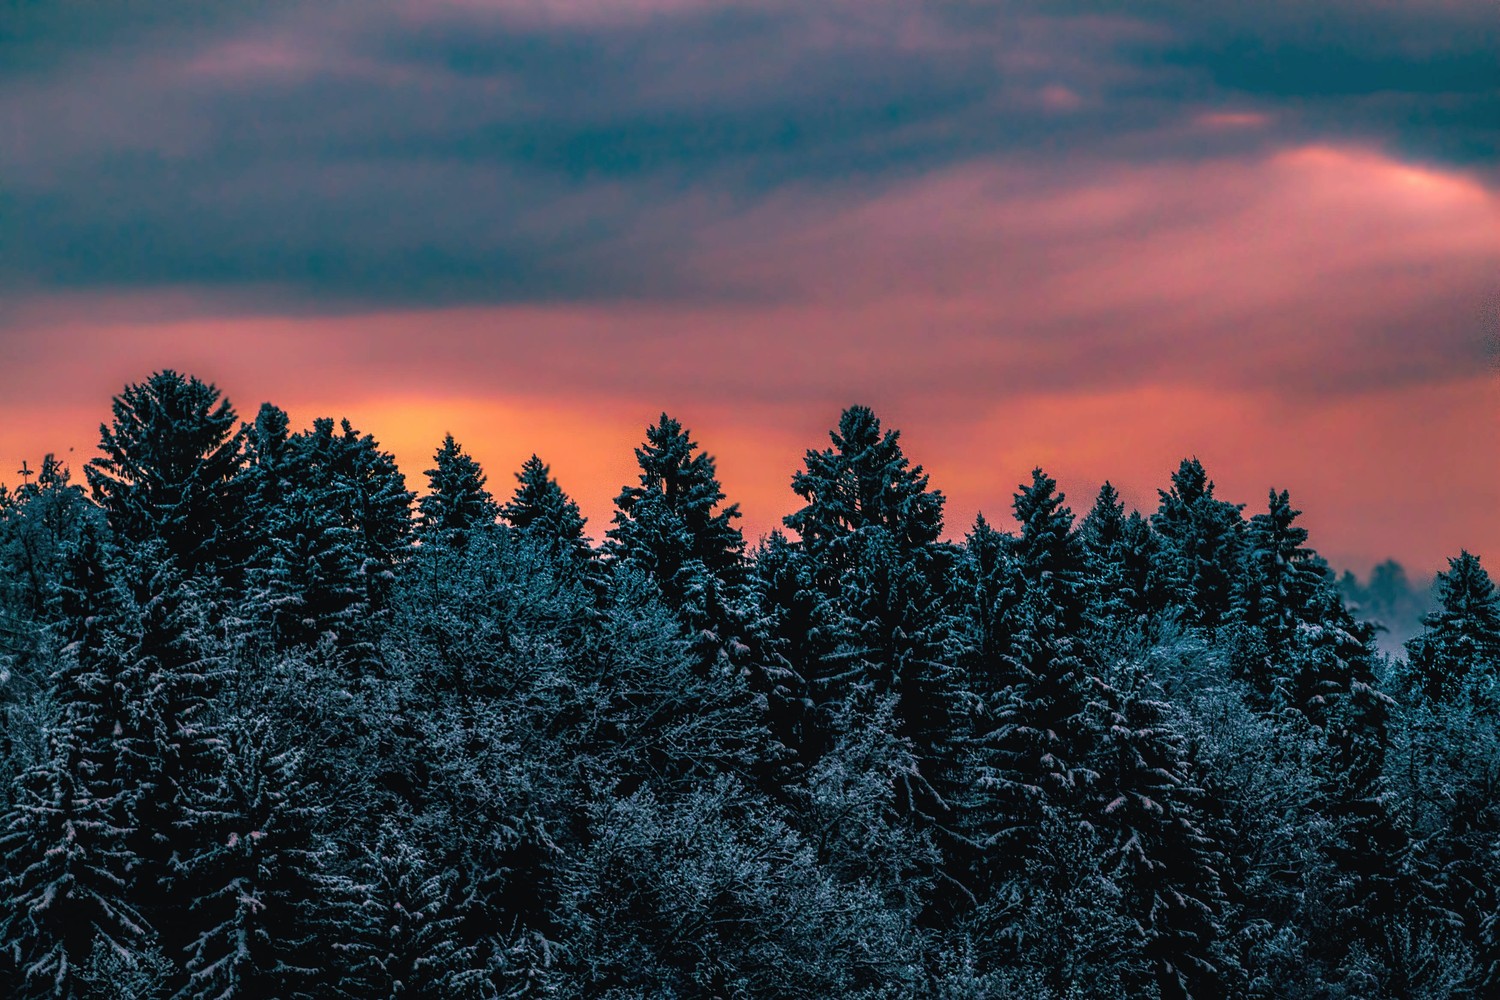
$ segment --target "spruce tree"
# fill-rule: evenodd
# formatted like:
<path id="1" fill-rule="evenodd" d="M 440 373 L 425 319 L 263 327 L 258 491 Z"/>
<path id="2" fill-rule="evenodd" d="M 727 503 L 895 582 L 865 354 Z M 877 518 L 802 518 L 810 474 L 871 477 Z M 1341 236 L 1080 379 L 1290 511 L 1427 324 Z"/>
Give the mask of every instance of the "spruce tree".
<path id="1" fill-rule="evenodd" d="M 1297 683 L 1290 675 L 1291 663 L 1301 628 L 1318 622 L 1319 597 L 1328 587 L 1327 571 L 1316 554 L 1306 546 L 1308 531 L 1294 523 L 1301 512 L 1291 508 L 1288 492 L 1270 490 L 1268 512 L 1251 517 L 1246 535 L 1244 568 L 1238 581 L 1230 619 L 1235 629 L 1236 673 L 1248 681 L 1263 701 Z"/>
<path id="2" fill-rule="evenodd" d="M 1154 988 L 1161 997 L 1211 998 L 1225 995 L 1235 978 L 1220 957 L 1225 895 L 1221 882 L 1222 852 L 1207 825 L 1206 794 L 1198 782 L 1188 748 L 1169 707 L 1141 663 L 1129 663 L 1096 692 L 1098 743 L 1090 763 L 1098 781 L 1087 810 L 1088 822 L 1103 834 L 1103 864 L 1122 891 L 1121 908 L 1130 918 L 1133 943 L 1145 967 L 1131 984 L 1138 994 Z"/>
<path id="3" fill-rule="evenodd" d="M 486 478 L 478 463 L 463 451 L 450 433 L 446 435 L 434 457 L 435 467 L 426 471 L 430 491 L 420 499 L 418 506 L 418 536 L 424 539 L 443 537 L 456 547 L 462 547 L 469 531 L 494 523 L 500 511 L 492 496 L 485 488 Z"/>
<path id="4" fill-rule="evenodd" d="M 1015 538 L 997 530 L 980 513 L 965 540 L 957 577 L 955 604 L 960 608 L 962 626 L 965 631 L 965 653 L 969 676 L 968 688 L 984 700 L 996 694 L 1008 680 L 1006 665 L 1012 649 L 1022 588 L 1011 549 Z"/>
<path id="5" fill-rule="evenodd" d="M 1084 629 L 1085 594 L 1083 553 L 1080 538 L 1074 529 L 1072 510 L 1065 505 L 1065 496 L 1057 491 L 1057 483 L 1040 468 L 1035 468 L 1030 486 L 1024 485 L 1014 497 L 1013 509 L 1022 529 L 1011 547 L 1015 570 L 1022 584 L 1023 594 L 1017 627 L 1023 631 L 1080 637 Z"/>
<path id="6" fill-rule="evenodd" d="M 366 849 L 346 890 L 354 907 L 348 923 L 336 929 L 341 938 L 337 945 L 349 970 L 337 987 L 339 996 L 372 1000 L 402 997 L 464 996 L 482 974 L 474 945 L 463 945 L 463 914 L 457 897 L 455 872 L 435 867 L 407 834 L 387 822 Z"/>
<path id="7" fill-rule="evenodd" d="M 1161 585 L 1152 565 L 1156 559 L 1156 538 L 1145 518 L 1137 511 L 1127 512 L 1118 492 L 1111 483 L 1105 482 L 1089 512 L 1078 525 L 1085 571 L 1088 614 L 1093 630 L 1105 641 L 1121 642 L 1134 633 L 1150 638 L 1164 604 Z"/>
<path id="8" fill-rule="evenodd" d="M 122 544 L 135 545 L 155 541 L 186 577 L 208 570 L 233 578 L 245 557 L 239 481 L 244 462 L 245 429 L 237 426 L 236 412 L 214 385 L 164 369 L 141 383 L 128 385 L 114 401 L 114 424 L 100 426 L 102 456 L 91 461 L 85 470 L 94 500 L 105 510 L 110 526 Z"/>
<path id="9" fill-rule="evenodd" d="M 86 529 L 78 551 L 68 560 L 61 599 L 70 640 L 50 681 L 59 710 L 47 733 L 48 757 L 18 778 L 0 836 L 0 892 L 7 900 L 0 910 L 0 937 L 20 969 L 19 996 L 73 996 L 87 993 L 86 974 L 92 952 L 101 945 L 117 958 L 123 972 L 146 968 L 152 961 L 155 931 L 135 905 L 131 882 L 129 789 L 122 776 L 123 732 L 119 725 L 131 712 L 122 678 L 118 632 L 122 601 L 104 567 L 109 559 L 97 529 Z"/>
<path id="10" fill-rule="evenodd" d="M 308 997 L 325 995 L 333 982 L 328 954 L 317 940 L 314 915 L 323 847 L 313 828 L 317 816 L 299 772 L 302 754 L 277 733 L 270 720 L 260 717 L 233 720 L 225 727 L 217 769 L 203 776 L 183 795 L 180 826 L 189 833 L 189 844 L 172 858 L 172 893 L 189 905 L 181 916 L 192 929 L 186 947 L 186 983 L 177 995 L 185 1000 L 215 1000 L 222 997 Z"/>
<path id="11" fill-rule="evenodd" d="M 102 520 L 99 510 L 85 498 L 83 488 L 72 483 L 69 468 L 50 453 L 45 456 L 33 482 L 27 481 L 0 510 L 0 617 L 44 625 L 58 619 L 62 569 L 80 543 L 80 536 L 99 527 Z"/>
<path id="12" fill-rule="evenodd" d="M 127 586 L 132 593 L 120 671 L 116 683 L 129 707 L 119 719 L 119 782 L 128 820 L 127 848 L 132 856 L 131 896 L 139 909 L 160 934 L 163 952 L 171 959 L 180 955 L 191 925 L 187 910 L 192 895 L 176 883 L 175 860 L 196 847 L 195 833 L 184 824 L 187 797 L 195 785 L 214 771 L 221 738 L 213 710 L 229 675 L 222 627 L 213 621 L 214 604 L 198 579 L 183 580 L 172 560 L 152 559 L 152 545 L 134 554 L 125 569 Z"/>
<path id="13" fill-rule="evenodd" d="M 699 448 L 679 422 L 663 413 L 657 423 L 646 430 L 646 442 L 635 451 L 641 472 L 638 485 L 625 487 L 616 499 L 614 525 L 607 533 L 605 552 L 616 565 L 631 565 L 654 580 L 671 606 L 684 611 L 699 624 L 722 620 L 731 592 L 743 579 L 745 542 L 734 522 L 740 515 L 737 505 L 722 506 L 724 495 L 716 476 L 715 460 Z"/>
<path id="14" fill-rule="evenodd" d="M 1415 692 L 1435 703 L 1449 702 L 1467 690 L 1481 691 L 1500 683 L 1500 596 L 1478 557 L 1466 551 L 1449 560 L 1449 569 L 1438 576 L 1435 587 L 1440 608 L 1423 617 L 1424 632 L 1408 642 L 1407 680 Z"/>
<path id="15" fill-rule="evenodd" d="M 919 767 L 898 788 L 901 806 L 944 827 L 950 822 L 952 784 L 957 774 L 956 706 L 962 684 L 946 583 L 957 552 L 939 542 L 944 495 L 928 489 L 928 478 L 920 466 L 912 467 L 900 447 L 898 430 L 882 432 L 879 420 L 868 407 L 854 406 L 842 412 L 838 429 L 830 433 L 833 449 L 806 452 L 805 467 L 793 475 L 793 488 L 807 504 L 784 521 L 801 535 L 799 548 L 819 597 L 814 613 L 819 640 L 816 660 L 802 667 L 813 703 L 812 719 L 850 718 L 871 710 L 876 701 L 893 695 L 899 735 L 911 741 Z M 814 741 L 827 745 L 831 734 L 821 732 Z"/>
<path id="16" fill-rule="evenodd" d="M 806 550 L 814 557 L 825 575 L 836 575 L 852 562 L 848 549 L 854 536 L 874 527 L 886 531 L 903 554 L 936 544 L 942 532 L 943 493 L 928 489 L 928 477 L 920 466 L 912 467 L 899 445 L 900 431 L 882 431 L 880 421 L 868 407 L 857 405 L 843 411 L 836 431 L 829 432 L 833 448 L 805 453 L 805 468 L 793 474 L 792 489 L 806 502 L 804 507 L 785 518 L 786 526 L 797 531 Z"/>
<path id="17" fill-rule="evenodd" d="M 531 537 L 543 546 L 582 560 L 592 559 L 592 551 L 584 534 L 586 522 L 576 502 L 565 493 L 550 473 L 550 467 L 533 453 L 516 474 L 518 485 L 512 497 L 500 510 L 501 517 L 514 528 Z"/>
<path id="18" fill-rule="evenodd" d="M 1160 492 L 1161 503 L 1151 523 L 1163 542 L 1158 558 L 1159 572 L 1185 624 L 1211 631 L 1221 625 L 1231 610 L 1234 582 L 1238 574 L 1243 526 L 1239 506 L 1215 498 L 1213 482 L 1209 480 L 1201 463 L 1196 459 L 1185 459 L 1173 475 L 1171 490 Z"/>
<path id="19" fill-rule="evenodd" d="M 268 498 L 261 512 L 261 542 L 251 575 L 252 605 L 258 619 L 268 623 L 274 649 L 307 648 L 330 636 L 352 663 L 368 659 L 375 628 L 388 601 L 395 570 L 406 558 L 414 536 L 409 507 L 413 498 L 393 460 L 369 435 L 360 435 L 346 420 L 337 428 L 331 419 L 319 418 L 308 431 L 285 437 L 284 420 L 263 411 L 255 441 L 260 495 Z"/>

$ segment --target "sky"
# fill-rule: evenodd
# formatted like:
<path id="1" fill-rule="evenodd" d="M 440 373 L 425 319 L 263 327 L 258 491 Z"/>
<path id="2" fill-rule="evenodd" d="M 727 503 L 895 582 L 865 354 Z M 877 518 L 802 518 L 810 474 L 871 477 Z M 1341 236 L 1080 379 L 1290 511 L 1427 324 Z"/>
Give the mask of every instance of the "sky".
<path id="1" fill-rule="evenodd" d="M 414 489 L 447 431 L 482 462 L 502 497 L 525 456 L 538 452 L 602 534 L 647 424 L 668 410 L 711 455 L 753 541 L 798 505 L 789 478 L 851 403 L 871 405 L 948 497 L 948 533 L 961 538 L 978 512 L 1005 526 L 1015 489 L 1037 464 L 1058 478 L 1080 515 L 1105 478 L 1148 513 L 1182 457 L 1200 457 L 1222 496 L 1261 511 L 1269 489 L 1289 489 L 1321 553 L 1358 573 L 1390 556 L 1425 574 L 1465 547 L 1500 567 L 1500 34 L 1492 0 L 1272 0 L 1252 5 L 1205 0 L 499 0 L 156 1 L 148 4 L 0 0 L 0 482 L 52 450 L 79 469 L 93 454 L 113 394 L 163 367 L 213 380 L 248 420 L 269 399 L 300 423 L 343 415 L 394 452 Z"/>

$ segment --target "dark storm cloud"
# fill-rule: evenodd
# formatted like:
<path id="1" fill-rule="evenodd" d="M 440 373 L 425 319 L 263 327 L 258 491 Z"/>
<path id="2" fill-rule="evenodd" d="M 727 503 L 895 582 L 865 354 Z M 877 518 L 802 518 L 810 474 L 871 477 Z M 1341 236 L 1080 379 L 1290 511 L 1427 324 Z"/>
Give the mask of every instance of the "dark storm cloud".
<path id="1" fill-rule="evenodd" d="M 733 236 L 735 221 L 784 189 L 814 190 L 821 205 L 853 204 L 953 164 L 982 160 L 1042 164 L 1055 176 L 1108 172 L 1113 164 L 1195 159 L 1270 148 L 1330 132 L 1467 162 L 1493 155 L 1495 84 L 1481 71 L 1495 31 L 1480 15 L 1489 4 L 1352 5 L 1259 5 L 1241 15 L 1198 3 L 1107 4 L 826 2 L 367 2 L 356 4 L 8 4 L 0 39 L 0 282 L 11 291 L 194 286 L 261 289 L 282 309 L 290 296 L 340 310 L 369 304 L 786 297 L 788 288 L 697 267 L 707 231 Z M 1222 109 L 1267 115 L 1258 128 L 1185 128 L 1185 122 Z"/>
<path id="2" fill-rule="evenodd" d="M 1350 135 L 1387 142 L 1405 154 L 1475 166 L 1493 175 L 1500 156 L 1500 75 L 1495 54 L 1500 51 L 1500 19 L 1493 4 L 1482 0 L 1339 0 L 1315 4 L 1283 0 L 1253 5 L 1191 3 L 1171 0 L 1142 4 L 1137 14 L 1174 27 L 1172 42 L 1161 49 L 1139 53 L 1144 63 L 1155 57 L 1206 78 L 1226 94 L 1241 94 L 1295 110 L 1304 128 L 1327 135 Z"/>

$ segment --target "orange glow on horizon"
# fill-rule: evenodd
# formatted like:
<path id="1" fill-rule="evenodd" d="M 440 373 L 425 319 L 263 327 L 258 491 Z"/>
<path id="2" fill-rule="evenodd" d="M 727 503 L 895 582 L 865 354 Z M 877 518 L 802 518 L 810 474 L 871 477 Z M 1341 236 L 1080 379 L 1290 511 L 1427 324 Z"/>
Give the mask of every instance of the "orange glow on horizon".
<path id="1" fill-rule="evenodd" d="M 807 448 L 823 449 L 844 405 L 870 404 L 949 498 L 948 532 L 961 538 L 978 511 L 1007 526 L 1012 492 L 1038 463 L 1059 479 L 1080 517 L 1106 477 L 1147 512 L 1181 457 L 1201 456 L 1224 496 L 1258 512 L 1270 487 L 1290 489 L 1319 549 L 1337 565 L 1361 570 L 1390 555 L 1426 575 L 1464 546 L 1500 564 L 1499 381 L 1484 367 L 1482 335 L 1494 332 L 1494 280 L 1500 269 L 1500 197 L 1472 178 L 1355 148 L 1309 145 L 1261 159 L 1139 167 L 1063 181 L 979 162 L 935 173 L 853 203 L 827 204 L 786 191 L 699 235 L 704 271 L 732 276 L 762 294 L 695 301 L 475 305 L 328 315 L 269 314 L 208 293 L 102 294 L 26 302 L 0 331 L 0 482 L 16 483 L 19 464 L 58 451 L 80 476 L 120 386 L 167 366 L 219 384 L 247 420 L 264 398 L 286 408 L 299 428 L 318 416 L 346 417 L 396 455 L 410 486 L 420 490 L 439 440 L 449 431 L 483 464 L 497 498 L 510 495 L 513 472 L 535 451 L 584 510 L 595 540 L 610 526 L 613 497 L 636 477 L 633 448 L 663 409 L 682 421 L 709 453 L 753 543 L 799 504 L 788 483 Z"/>

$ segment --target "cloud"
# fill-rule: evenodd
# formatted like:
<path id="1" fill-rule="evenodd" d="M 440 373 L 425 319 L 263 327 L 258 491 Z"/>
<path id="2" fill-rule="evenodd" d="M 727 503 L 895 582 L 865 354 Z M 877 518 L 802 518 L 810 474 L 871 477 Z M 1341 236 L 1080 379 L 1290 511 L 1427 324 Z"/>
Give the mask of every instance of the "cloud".
<path id="1" fill-rule="evenodd" d="M 1283 413 L 1336 423 L 1341 449 L 1361 418 L 1397 444 L 1378 452 L 1392 463 L 1461 466 L 1465 497 L 1485 495 L 1463 445 L 1426 446 L 1398 428 L 1448 391 L 1480 414 L 1474 372 L 1488 372 L 1500 264 L 1497 83 L 1491 69 L 1499 47 L 1489 0 L 1330 0 L 1251 7 L 1145 0 L 365 0 L 339 3 L 153 4 L 149 16 L 73 5 L 23 4 L 0 28 L 0 462 L 66 445 L 87 448 L 107 400 L 126 381 L 171 364 L 221 382 L 251 411 L 261 397 L 319 412 L 348 411 L 398 443 L 414 478 L 425 460 L 420 439 L 459 423 L 498 465 L 497 481 L 545 414 L 544 447 L 593 434 L 610 445 L 550 456 L 560 471 L 601 497 L 601 515 L 622 471 L 591 472 L 665 406 L 681 412 L 711 449 L 764 528 L 784 501 L 782 478 L 843 405 L 873 403 L 935 456 L 928 463 L 955 484 L 955 510 L 1000 513 L 1033 447 L 1079 482 L 1119 443 L 1121 462 L 1146 499 L 1180 453 L 1220 449 L 1258 471 L 1259 448 L 1306 472 L 1303 484 L 1343 515 L 1353 502 L 1313 443 L 1290 444 Z M 1415 511 L 1416 484 L 1384 484 L 1373 467 L 1349 480 Z M 971 454 L 977 439 L 1023 466 L 998 472 Z"/>
<path id="2" fill-rule="evenodd" d="M 693 193 L 655 209 L 678 240 L 677 283 L 699 294 L 660 301 L 643 294 L 628 302 L 557 301 L 449 308 L 364 310 L 336 320 L 300 320 L 295 310 L 259 316 L 242 301 L 182 292 L 175 296 L 59 298 L 12 315 L 12 339 L 174 337 L 205 326 L 252 341 L 272 333 L 294 340 L 298 329 L 320 329 L 359 349 L 351 363 L 373 379 L 389 378 L 468 393 L 611 394 L 623 383 L 636 393 L 667 393 L 690 381 L 749 402 L 825 399 L 834 387 L 963 405 L 975 395 L 1141 384 L 1222 385 L 1287 394 L 1346 393 L 1460 378 L 1485 367 L 1495 269 L 1500 265 L 1500 197 L 1464 174 L 1414 167 L 1360 148 L 1310 146 L 1260 157 L 1067 171 L 978 161 L 870 191 L 830 199 L 815 185 L 803 185 L 737 210 L 701 205 Z M 428 365 L 411 365 L 408 351 L 418 330 Z"/>
<path id="3" fill-rule="evenodd" d="M 1284 3 L 1244 16 L 1196 5 L 1148 2 L 1123 14 L 1114 5 L 1010 3 L 587 2 L 580 0 L 496 3 L 371 0 L 365 3 L 233 5 L 163 4 L 147 19 L 88 18 L 66 5 L 32 5 L 0 43 L 0 130 L 8 136 L 0 220 L 0 283 L 9 297 L 49 290 L 193 287 L 249 291 L 281 306 L 297 297 L 339 308 L 533 301 L 684 300 L 724 292 L 730 282 L 700 280 L 688 250 L 700 229 L 723 225 L 792 189 L 838 204 L 977 161 L 1100 170 L 1243 156 L 1316 143 L 1396 148 L 1441 163 L 1489 164 L 1497 85 L 1477 68 L 1493 52 L 1476 4 L 1426 4 L 1419 17 L 1384 3 L 1356 22 L 1353 5 L 1332 4 L 1308 28 Z"/>

